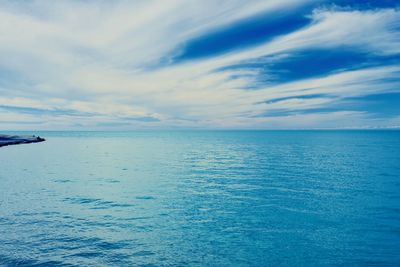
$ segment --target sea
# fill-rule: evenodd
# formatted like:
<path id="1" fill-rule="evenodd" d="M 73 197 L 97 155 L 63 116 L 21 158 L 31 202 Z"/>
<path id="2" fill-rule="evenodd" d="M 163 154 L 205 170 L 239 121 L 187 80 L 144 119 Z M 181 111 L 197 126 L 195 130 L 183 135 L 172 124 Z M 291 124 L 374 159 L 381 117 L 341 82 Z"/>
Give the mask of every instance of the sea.
<path id="1" fill-rule="evenodd" d="M 400 130 L 230 131 L 200 131 L 64 132 L 11 132 L 15 134 L 36 134 L 47 139 L 41 143 L 0 147 L 0 266 L 337 266 L 400 266 Z"/>

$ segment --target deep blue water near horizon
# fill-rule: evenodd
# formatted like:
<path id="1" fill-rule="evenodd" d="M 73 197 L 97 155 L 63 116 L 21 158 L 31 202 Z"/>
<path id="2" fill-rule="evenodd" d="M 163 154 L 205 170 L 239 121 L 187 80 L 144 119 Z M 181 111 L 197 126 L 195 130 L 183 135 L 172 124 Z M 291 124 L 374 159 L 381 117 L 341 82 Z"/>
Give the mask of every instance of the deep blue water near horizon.
<path id="1" fill-rule="evenodd" d="M 400 131 L 141 131 L 137 132 L 33 132 L 46 138 L 46 143 L 0 147 L 0 266 L 400 266 Z"/>

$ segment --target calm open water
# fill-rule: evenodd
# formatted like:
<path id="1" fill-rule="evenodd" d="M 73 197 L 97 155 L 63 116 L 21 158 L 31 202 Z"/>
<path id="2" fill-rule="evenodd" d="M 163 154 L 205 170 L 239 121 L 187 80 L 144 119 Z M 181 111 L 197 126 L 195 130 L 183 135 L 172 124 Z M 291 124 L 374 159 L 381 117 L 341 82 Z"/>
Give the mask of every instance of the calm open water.
<path id="1" fill-rule="evenodd" d="M 48 139 L 43 143 L 0 148 L 0 266 L 225 266 L 400 266 L 400 131 L 204 131 L 166 132 L 49 132 L 39 133 Z"/>

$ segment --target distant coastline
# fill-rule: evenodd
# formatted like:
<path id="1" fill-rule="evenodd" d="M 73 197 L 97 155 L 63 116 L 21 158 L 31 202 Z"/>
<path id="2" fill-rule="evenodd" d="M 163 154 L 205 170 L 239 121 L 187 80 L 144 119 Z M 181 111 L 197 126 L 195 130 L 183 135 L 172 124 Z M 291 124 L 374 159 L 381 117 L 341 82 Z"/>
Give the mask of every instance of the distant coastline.
<path id="1" fill-rule="evenodd" d="M 0 135 L 0 147 L 11 145 L 24 144 L 41 142 L 45 141 L 45 139 L 38 136 L 33 135 L 31 136 L 26 136 L 6 135 Z"/>

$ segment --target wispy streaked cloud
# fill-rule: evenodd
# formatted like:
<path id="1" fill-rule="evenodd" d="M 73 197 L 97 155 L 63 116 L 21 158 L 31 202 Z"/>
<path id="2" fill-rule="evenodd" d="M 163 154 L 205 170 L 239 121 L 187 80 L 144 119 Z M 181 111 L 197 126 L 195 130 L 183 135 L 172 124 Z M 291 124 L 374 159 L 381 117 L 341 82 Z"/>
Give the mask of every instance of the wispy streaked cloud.
<path id="1" fill-rule="evenodd" d="M 296 0 L 274 1 L 174 1 L 0 1 L 0 129 L 126 129 L 151 128 L 302 128 L 399 127 L 400 110 L 395 104 L 400 98 L 400 5 L 394 1 L 306 1 Z"/>

